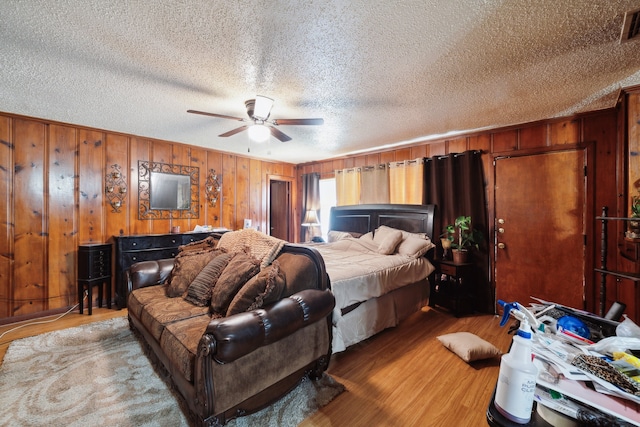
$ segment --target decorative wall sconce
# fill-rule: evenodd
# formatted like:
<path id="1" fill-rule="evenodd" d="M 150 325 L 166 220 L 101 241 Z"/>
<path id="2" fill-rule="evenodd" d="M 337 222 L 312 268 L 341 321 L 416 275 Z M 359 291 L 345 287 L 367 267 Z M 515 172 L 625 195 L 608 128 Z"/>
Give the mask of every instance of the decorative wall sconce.
<path id="1" fill-rule="evenodd" d="M 207 177 L 205 189 L 207 199 L 211 207 L 215 207 L 215 206 L 220 195 L 221 187 L 219 182 L 218 177 L 214 169 L 210 169 Z"/>
<path id="2" fill-rule="evenodd" d="M 108 200 L 113 209 L 112 212 L 119 213 L 127 192 L 127 187 L 125 177 L 121 172 L 118 164 L 111 165 L 112 171 L 106 175 L 106 181 L 105 192 Z"/>

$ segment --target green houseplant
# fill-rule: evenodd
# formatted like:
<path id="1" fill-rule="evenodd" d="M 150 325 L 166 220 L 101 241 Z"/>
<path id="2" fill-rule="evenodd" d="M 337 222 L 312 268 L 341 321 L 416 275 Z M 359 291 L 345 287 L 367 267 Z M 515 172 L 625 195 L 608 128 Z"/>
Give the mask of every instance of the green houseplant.
<path id="1" fill-rule="evenodd" d="M 456 218 L 453 224 L 450 224 L 445 227 L 442 237 L 450 242 L 454 262 L 459 263 L 467 262 L 469 249 L 474 248 L 479 249 L 479 245 L 484 239 L 482 232 L 473 228 L 471 216 L 465 216 L 464 215 Z"/>

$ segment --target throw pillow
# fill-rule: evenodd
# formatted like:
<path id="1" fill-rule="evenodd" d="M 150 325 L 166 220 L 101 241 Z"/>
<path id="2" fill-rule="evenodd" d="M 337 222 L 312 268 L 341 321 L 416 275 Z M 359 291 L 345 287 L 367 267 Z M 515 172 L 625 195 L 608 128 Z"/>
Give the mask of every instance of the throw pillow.
<path id="1" fill-rule="evenodd" d="M 385 233 L 385 237 L 380 241 L 378 248 L 378 253 L 385 255 L 389 255 L 394 253 L 396 248 L 403 238 L 401 231 L 397 230 Z M 375 242 L 375 235 L 374 240 Z"/>
<path id="2" fill-rule="evenodd" d="M 338 241 L 344 239 L 351 238 L 353 237 L 351 233 L 347 232 L 338 231 L 334 230 L 330 230 L 327 235 L 328 241 L 328 243 L 330 243 Z"/>
<path id="3" fill-rule="evenodd" d="M 210 249 L 214 249 L 217 245 L 218 240 L 212 236 L 210 236 L 202 240 L 192 242 L 178 247 L 178 252 L 189 251 L 197 251 Z"/>
<path id="4" fill-rule="evenodd" d="M 418 258 L 422 256 L 435 246 L 429 238 L 421 238 L 412 236 L 408 236 L 398 245 L 397 250 L 398 254 L 409 256 L 414 258 Z"/>
<path id="5" fill-rule="evenodd" d="M 240 288 L 252 277 L 260 271 L 260 261 L 243 252 L 237 252 L 226 266 L 212 290 L 210 312 L 225 315 L 232 300 Z"/>
<path id="6" fill-rule="evenodd" d="M 226 253 L 221 253 L 208 263 L 200 272 L 188 287 L 186 294 L 184 298 L 187 301 L 197 306 L 206 306 L 210 304 L 212 290 L 219 278 L 219 277 L 233 255 Z"/>
<path id="7" fill-rule="evenodd" d="M 276 260 L 268 267 L 264 269 L 258 274 L 254 276 L 242 286 L 231 302 L 225 316 L 229 316 L 237 313 L 254 310 L 279 300 L 282 292 L 285 287 L 285 278 L 280 268 L 280 263 Z"/>
<path id="8" fill-rule="evenodd" d="M 436 337 L 445 347 L 454 353 L 463 360 L 468 363 L 473 361 L 485 359 L 501 355 L 501 351 L 492 344 L 477 336 L 468 332 L 457 332 Z"/>
<path id="9" fill-rule="evenodd" d="M 174 267 L 170 276 L 167 281 L 168 284 L 167 291 L 167 297 L 174 297 L 183 296 L 191 283 L 204 267 L 215 257 L 222 252 L 218 250 L 201 250 L 199 251 L 190 251 L 180 252 L 175 258 Z"/>

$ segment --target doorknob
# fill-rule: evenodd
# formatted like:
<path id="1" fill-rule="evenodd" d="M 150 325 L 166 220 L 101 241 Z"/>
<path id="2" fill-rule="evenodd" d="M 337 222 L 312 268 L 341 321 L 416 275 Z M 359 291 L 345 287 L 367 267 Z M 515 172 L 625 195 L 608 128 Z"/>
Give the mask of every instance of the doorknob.
<path id="1" fill-rule="evenodd" d="M 506 245 L 503 243 L 498 243 L 498 245 L 497 245 L 499 249 L 505 249 Z"/>

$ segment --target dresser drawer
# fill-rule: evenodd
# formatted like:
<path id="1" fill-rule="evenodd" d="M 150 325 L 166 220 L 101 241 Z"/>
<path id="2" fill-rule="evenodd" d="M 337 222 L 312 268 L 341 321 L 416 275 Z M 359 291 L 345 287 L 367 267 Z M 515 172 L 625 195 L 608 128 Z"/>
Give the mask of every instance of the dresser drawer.
<path id="1" fill-rule="evenodd" d="M 179 247 L 182 243 L 182 239 L 180 235 L 148 235 L 150 236 L 140 237 L 122 238 L 120 245 L 121 251 L 143 250 L 156 248 Z"/>
<path id="2" fill-rule="evenodd" d="M 444 264 L 444 263 L 440 265 L 440 267 L 441 273 L 444 274 L 454 276 L 457 274 L 456 271 L 456 267 L 448 264 Z"/>
<path id="3" fill-rule="evenodd" d="M 122 265 L 124 269 L 125 269 L 138 262 L 146 261 L 163 259 L 168 258 L 174 258 L 178 252 L 177 248 L 171 248 L 167 249 L 160 249 L 151 251 L 131 252 L 124 253 L 121 255 Z"/>

